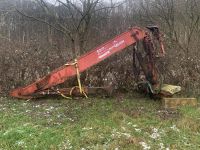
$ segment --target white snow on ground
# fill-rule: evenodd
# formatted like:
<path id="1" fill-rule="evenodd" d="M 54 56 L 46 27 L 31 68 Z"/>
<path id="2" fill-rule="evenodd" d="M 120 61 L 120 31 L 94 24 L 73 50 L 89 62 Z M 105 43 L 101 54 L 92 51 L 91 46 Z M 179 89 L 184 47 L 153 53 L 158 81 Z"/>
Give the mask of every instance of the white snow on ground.
<path id="1" fill-rule="evenodd" d="M 177 125 L 174 125 L 170 127 L 171 129 L 175 131 L 180 132 L 180 130 L 175 126 Z"/>
<path id="2" fill-rule="evenodd" d="M 70 141 L 68 140 L 66 140 L 62 142 L 59 146 L 60 149 L 68 150 L 73 148 Z"/>
<path id="3" fill-rule="evenodd" d="M 143 148 L 143 150 L 150 150 L 151 148 L 147 143 L 143 142 L 139 142 L 139 143 Z"/>
<path id="4" fill-rule="evenodd" d="M 85 131 L 86 131 L 94 129 L 91 127 L 85 127 L 81 129 Z"/>
<path id="5" fill-rule="evenodd" d="M 160 138 L 160 133 L 159 133 L 157 128 L 153 128 L 153 133 L 149 136 L 153 139 L 157 139 Z"/>

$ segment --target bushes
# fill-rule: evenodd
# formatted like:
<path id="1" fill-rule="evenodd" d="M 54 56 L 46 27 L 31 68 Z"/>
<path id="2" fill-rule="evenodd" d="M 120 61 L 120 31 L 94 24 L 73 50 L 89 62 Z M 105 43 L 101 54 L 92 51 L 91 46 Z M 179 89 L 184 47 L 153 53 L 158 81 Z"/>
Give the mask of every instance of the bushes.
<path id="1" fill-rule="evenodd" d="M 1 20 L 0 29 L 0 83 L 3 92 L 7 92 L 11 89 L 27 84 L 45 75 L 54 69 L 64 64 L 73 58 L 75 49 L 77 54 L 82 54 L 94 47 L 120 33 L 134 25 L 140 26 L 144 26 L 148 24 L 158 24 L 161 30 L 164 34 L 164 39 L 167 54 L 164 60 L 160 60 L 159 68 L 164 76 L 166 83 L 181 85 L 186 92 L 190 94 L 200 94 L 199 89 L 200 83 L 198 82 L 200 78 L 200 55 L 199 51 L 200 35 L 199 37 L 200 30 L 199 26 L 200 22 L 199 17 L 200 3 L 194 0 L 189 3 L 187 1 L 163 0 L 157 0 L 152 2 L 148 1 L 143 2 L 139 1 L 128 0 L 122 5 L 115 5 L 108 9 L 97 9 L 102 5 L 94 5 L 98 11 L 94 10 L 90 13 L 85 15 L 88 17 L 76 32 L 73 23 L 77 24 L 80 19 L 80 15 L 75 16 L 77 20 L 70 17 L 66 18 L 65 15 L 69 15 L 69 11 L 63 5 L 61 9 L 52 5 L 48 7 L 57 13 L 57 18 L 47 13 L 36 3 L 28 2 L 27 6 L 17 4 L 17 7 L 23 12 L 46 21 L 50 24 L 60 23 L 71 30 L 70 36 L 74 37 L 71 39 L 66 35 L 54 28 L 37 20 L 28 18 L 16 12 L 8 11 L 9 7 L 0 13 Z M 131 90 L 134 86 L 134 81 L 132 69 L 132 51 L 129 49 L 110 58 L 95 66 L 82 74 L 83 81 L 86 85 L 97 86 L 101 86 L 105 84 L 113 84 L 117 88 Z M 75 40 L 75 46 L 71 43 Z M 107 6 L 110 4 L 101 4 Z"/>

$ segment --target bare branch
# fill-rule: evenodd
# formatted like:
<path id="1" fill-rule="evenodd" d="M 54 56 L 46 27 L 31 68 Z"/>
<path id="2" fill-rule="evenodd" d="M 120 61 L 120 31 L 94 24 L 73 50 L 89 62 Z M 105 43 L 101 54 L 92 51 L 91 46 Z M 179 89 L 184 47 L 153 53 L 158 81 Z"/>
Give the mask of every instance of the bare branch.
<path id="1" fill-rule="evenodd" d="M 66 32 L 60 29 L 55 26 L 54 26 L 46 21 L 43 20 L 32 16 L 30 16 L 20 11 L 16 8 L 14 9 L 21 15 L 27 18 L 32 19 L 45 24 L 57 30 L 58 31 L 63 32 L 61 33 L 66 34 Z M 71 32 L 69 31 L 68 31 L 69 33 Z M 65 30 L 65 29 L 64 28 L 64 30 Z"/>
<path id="2" fill-rule="evenodd" d="M 66 2 L 70 4 L 75 10 L 83 16 L 83 13 L 78 9 L 76 5 L 71 2 L 70 0 L 66 0 Z M 68 8 L 69 8 L 65 3 L 59 0 L 56 0 L 64 6 Z"/>
<path id="3" fill-rule="evenodd" d="M 71 9 L 71 7 L 59 0 L 56 0 L 68 9 L 73 21 L 73 25 L 75 26 L 74 21 L 75 23 L 75 18 L 73 13 Z"/>

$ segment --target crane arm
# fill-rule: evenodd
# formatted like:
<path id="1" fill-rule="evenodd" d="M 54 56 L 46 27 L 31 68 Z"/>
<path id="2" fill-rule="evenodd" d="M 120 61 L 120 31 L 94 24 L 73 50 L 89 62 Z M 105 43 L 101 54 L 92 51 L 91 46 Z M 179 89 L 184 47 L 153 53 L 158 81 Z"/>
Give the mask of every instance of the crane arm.
<path id="1" fill-rule="evenodd" d="M 116 53 L 121 51 L 127 47 L 136 43 L 141 40 L 145 38 L 146 34 L 147 34 L 146 31 L 138 27 L 135 27 L 131 28 L 127 31 L 119 35 L 105 43 L 93 49 L 87 53 L 78 58 L 77 59 L 77 66 L 79 70 L 79 72 L 82 72 L 107 58 Z M 12 97 L 21 98 L 28 98 L 35 93 L 40 92 L 44 90 L 64 82 L 65 81 L 74 76 L 77 74 L 76 67 L 73 65 L 69 65 L 73 63 L 74 62 L 69 62 L 69 63 L 58 68 L 53 71 L 47 75 L 33 83 L 27 86 L 18 88 L 13 90 L 10 94 Z"/>

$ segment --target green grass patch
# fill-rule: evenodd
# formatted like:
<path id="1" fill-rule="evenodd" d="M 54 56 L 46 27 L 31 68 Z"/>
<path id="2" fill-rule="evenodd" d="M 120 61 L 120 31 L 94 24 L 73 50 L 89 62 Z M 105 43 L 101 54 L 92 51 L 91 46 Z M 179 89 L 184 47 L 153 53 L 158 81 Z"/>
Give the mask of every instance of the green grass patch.
<path id="1" fill-rule="evenodd" d="M 74 150 L 107 149 L 125 149 L 129 150 L 140 149 L 200 149 L 200 108 L 184 107 L 177 110 L 165 110 L 161 108 L 161 102 L 143 98 L 125 98 L 114 98 L 108 99 L 94 98 L 74 100 L 54 99 L 39 100 L 26 102 L 13 99 L 5 98 L 0 98 L 0 149 L 6 150 L 39 149 L 43 150 L 48 149 L 70 149 Z"/>

